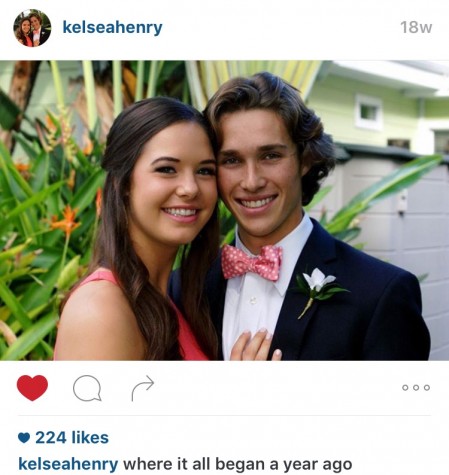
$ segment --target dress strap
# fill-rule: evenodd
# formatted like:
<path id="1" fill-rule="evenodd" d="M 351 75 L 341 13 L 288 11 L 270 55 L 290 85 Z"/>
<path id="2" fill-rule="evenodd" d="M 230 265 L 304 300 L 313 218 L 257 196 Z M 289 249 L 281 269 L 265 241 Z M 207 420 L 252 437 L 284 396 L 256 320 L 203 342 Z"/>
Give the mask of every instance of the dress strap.
<path id="1" fill-rule="evenodd" d="M 93 281 L 100 281 L 105 280 L 117 285 L 118 285 L 118 283 L 112 272 L 109 270 L 96 270 L 84 279 L 80 284 L 80 286 L 81 286 Z"/>

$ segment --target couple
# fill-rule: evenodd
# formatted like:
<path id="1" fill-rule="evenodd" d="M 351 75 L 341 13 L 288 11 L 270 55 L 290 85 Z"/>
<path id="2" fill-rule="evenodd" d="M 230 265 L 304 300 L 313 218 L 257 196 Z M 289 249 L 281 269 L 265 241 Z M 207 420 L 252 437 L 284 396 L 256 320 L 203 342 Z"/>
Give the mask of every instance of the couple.
<path id="1" fill-rule="evenodd" d="M 16 31 L 16 37 L 19 42 L 24 45 L 29 47 L 38 46 L 42 45 L 48 39 L 50 35 L 50 31 L 42 26 L 42 19 L 39 14 L 33 12 L 30 16 L 24 17 L 20 20 L 18 29 Z"/>
<path id="2" fill-rule="evenodd" d="M 245 360 L 409 360 L 428 359 L 430 344 L 429 333 L 422 318 L 420 291 L 417 279 L 408 272 L 371 257 L 330 236 L 322 227 L 303 212 L 302 206 L 309 203 L 334 164 L 332 142 L 315 113 L 306 107 L 295 88 L 267 72 L 248 78 L 231 79 L 220 88 L 205 108 L 204 117 L 192 108 L 169 98 L 155 98 L 132 105 L 115 120 L 108 137 L 103 163 L 107 172 L 101 225 L 90 275 L 73 289 L 63 308 L 55 351 L 55 359 L 186 360 L 216 359 Z M 217 185 L 221 197 L 238 222 L 235 246 L 226 246 L 218 252 Z M 179 246 L 191 243 L 183 248 L 181 269 L 169 278 Z"/>

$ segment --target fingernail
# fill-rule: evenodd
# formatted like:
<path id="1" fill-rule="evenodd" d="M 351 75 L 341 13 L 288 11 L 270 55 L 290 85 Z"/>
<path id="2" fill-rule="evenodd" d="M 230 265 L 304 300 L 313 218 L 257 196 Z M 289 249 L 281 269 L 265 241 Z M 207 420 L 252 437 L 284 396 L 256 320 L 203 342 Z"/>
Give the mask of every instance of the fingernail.
<path id="1" fill-rule="evenodd" d="M 258 331 L 261 332 L 267 332 L 267 329 L 266 328 L 262 328 Z"/>
<path id="2" fill-rule="evenodd" d="M 280 356 L 282 355 L 282 351 L 280 349 L 276 349 L 274 352 L 274 353 L 276 356 Z"/>
<path id="3" fill-rule="evenodd" d="M 272 334 L 268 332 L 266 335 L 265 339 L 268 340 L 270 340 L 272 338 Z"/>

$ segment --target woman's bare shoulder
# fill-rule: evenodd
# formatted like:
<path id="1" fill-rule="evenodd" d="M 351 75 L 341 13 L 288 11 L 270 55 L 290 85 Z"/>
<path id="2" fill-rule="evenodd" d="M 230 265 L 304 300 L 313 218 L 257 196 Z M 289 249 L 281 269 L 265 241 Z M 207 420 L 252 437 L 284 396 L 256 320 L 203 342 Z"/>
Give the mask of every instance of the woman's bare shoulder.
<path id="1" fill-rule="evenodd" d="M 135 317 L 125 296 L 119 286 L 109 281 L 101 280 L 87 283 L 77 288 L 68 299 L 61 315 L 55 350 L 55 359 L 62 360 L 138 360 L 144 358 L 144 342 Z"/>

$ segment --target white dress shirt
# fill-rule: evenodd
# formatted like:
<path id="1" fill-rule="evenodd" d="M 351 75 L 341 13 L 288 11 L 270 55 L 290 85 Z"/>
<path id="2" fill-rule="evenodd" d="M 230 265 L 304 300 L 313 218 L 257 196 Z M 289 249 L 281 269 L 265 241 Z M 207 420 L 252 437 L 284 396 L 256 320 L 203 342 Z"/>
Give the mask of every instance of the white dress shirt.
<path id="1" fill-rule="evenodd" d="M 243 275 L 229 279 L 226 292 L 224 309 L 222 339 L 223 337 L 223 355 L 225 360 L 229 360 L 232 347 L 242 332 L 249 330 L 253 336 L 259 329 L 266 328 L 270 334 L 274 333 L 282 304 L 290 282 L 295 266 L 304 246 L 312 231 L 313 225 L 308 215 L 305 213 L 299 225 L 279 242 L 275 245 L 283 248 L 282 262 L 278 282 L 272 282 L 256 274 L 250 272 Z M 254 255 L 244 246 L 239 237 L 237 227 L 236 238 L 236 247 L 254 258 Z"/>
<path id="2" fill-rule="evenodd" d="M 40 30 L 33 30 L 33 43 L 34 41 L 38 41 L 40 40 L 40 36 L 41 28 L 38 29 Z"/>

